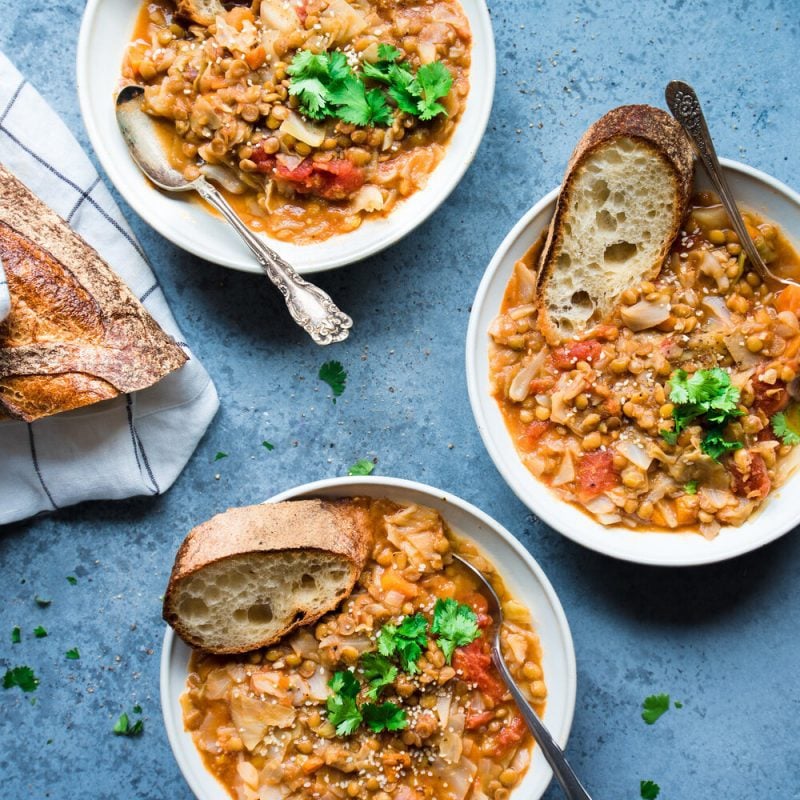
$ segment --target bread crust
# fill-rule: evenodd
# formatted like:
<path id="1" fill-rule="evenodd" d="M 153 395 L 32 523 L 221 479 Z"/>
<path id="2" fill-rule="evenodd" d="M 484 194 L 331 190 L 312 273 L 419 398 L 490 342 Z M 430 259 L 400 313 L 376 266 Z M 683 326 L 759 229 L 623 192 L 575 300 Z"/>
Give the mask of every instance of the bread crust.
<path id="1" fill-rule="evenodd" d="M 177 0 L 177 9 L 180 14 L 190 19 L 194 22 L 207 27 L 214 22 L 217 14 L 225 13 L 225 9 L 220 0 Z"/>
<path id="2" fill-rule="evenodd" d="M 297 500 L 232 508 L 193 528 L 184 540 L 177 553 L 164 598 L 163 618 L 187 644 L 207 652 L 224 653 L 241 653 L 267 646 L 279 640 L 298 627 L 309 625 L 334 608 L 350 594 L 367 561 L 372 543 L 372 532 L 368 500 L 359 498 Z M 347 564 L 350 571 L 346 593 L 332 596 L 328 604 L 314 614 L 305 608 L 303 618 L 283 628 L 267 639 L 247 646 L 212 650 L 203 642 L 196 639 L 182 622 L 176 608 L 182 582 L 205 567 L 236 556 L 269 552 L 325 553 L 339 558 Z"/>
<path id="3" fill-rule="evenodd" d="M 11 298 L 11 313 L 0 325 L 0 412 L 26 422 L 149 387 L 188 361 L 185 353 L 160 327 L 98 253 L 22 183 L 0 165 L 0 250 Z"/>
<path id="4" fill-rule="evenodd" d="M 565 218 L 571 191 L 578 169 L 583 162 L 602 145 L 617 138 L 631 138 L 654 153 L 668 165 L 675 178 L 672 234 L 659 259 L 648 274 L 642 276 L 642 280 L 652 279 L 659 273 L 673 241 L 678 234 L 691 195 L 694 173 L 694 151 L 690 141 L 677 121 L 665 111 L 648 105 L 626 105 L 611 110 L 591 126 L 580 139 L 568 163 L 563 182 L 556 203 L 556 207 L 540 257 L 537 281 L 539 328 L 551 343 L 560 339 L 558 331 L 549 318 L 544 300 L 551 275 L 563 241 Z"/>

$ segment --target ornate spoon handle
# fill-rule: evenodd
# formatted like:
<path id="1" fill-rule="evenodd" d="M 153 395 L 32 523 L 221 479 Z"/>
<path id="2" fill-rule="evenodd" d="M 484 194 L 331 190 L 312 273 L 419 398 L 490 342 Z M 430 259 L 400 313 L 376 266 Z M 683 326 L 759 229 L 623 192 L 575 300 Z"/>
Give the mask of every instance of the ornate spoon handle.
<path id="1" fill-rule="evenodd" d="M 267 276 L 283 295 L 288 309 L 293 318 L 311 337 L 319 346 L 344 341 L 348 336 L 353 323 L 352 319 L 338 308 L 326 292 L 305 280 L 284 260 L 245 225 L 217 189 L 201 177 L 192 183 L 192 187 L 229 221 L 255 256 Z"/>

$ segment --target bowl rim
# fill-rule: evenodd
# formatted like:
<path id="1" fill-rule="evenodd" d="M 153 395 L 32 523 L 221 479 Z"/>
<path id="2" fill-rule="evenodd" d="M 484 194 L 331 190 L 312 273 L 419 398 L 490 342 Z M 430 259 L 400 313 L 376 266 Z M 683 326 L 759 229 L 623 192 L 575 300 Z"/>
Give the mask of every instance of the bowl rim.
<path id="1" fill-rule="evenodd" d="M 304 246 L 288 243 L 263 235 L 265 241 L 293 264 L 298 273 L 306 275 L 343 267 L 370 257 L 393 245 L 419 226 L 437 210 L 457 187 L 477 154 L 491 116 L 496 83 L 496 49 L 491 18 L 486 0 L 459 0 L 470 22 L 473 49 L 479 35 L 487 56 L 480 66 L 480 81 L 476 80 L 476 63 L 471 64 L 468 103 L 474 92 L 483 101 L 460 149 L 462 156 L 449 164 L 446 171 L 441 170 L 453 146 L 452 137 L 446 146 L 444 158 L 433 170 L 426 185 L 402 203 L 415 200 L 420 207 L 401 222 L 392 223 L 393 214 L 367 222 L 383 228 L 358 246 L 346 246 L 347 234 L 335 235 L 322 242 Z M 218 254 L 205 252 L 192 236 L 191 228 L 160 216 L 138 192 L 129 187 L 122 167 L 118 167 L 112 148 L 101 133 L 99 120 L 106 104 L 95 101 L 89 90 L 92 61 L 90 52 L 98 10 L 107 0 L 87 0 L 81 20 L 76 56 L 76 81 L 80 111 L 90 143 L 107 177 L 127 203 L 143 221 L 174 245 L 205 261 L 242 272 L 261 274 L 262 270 L 243 243 L 233 251 L 227 247 Z M 316 254 L 312 263 L 303 263 L 302 253 L 303 247 L 321 247 L 325 255 Z M 281 249 L 287 246 L 299 249 L 294 257 Z M 454 136 L 465 121 L 462 116 Z"/>
<path id="2" fill-rule="evenodd" d="M 654 566 L 671 567 L 697 566 L 719 562 L 740 556 L 766 545 L 786 534 L 800 522 L 800 505 L 795 520 L 744 537 L 721 552 L 714 545 L 720 537 L 708 542 L 708 551 L 654 555 L 644 550 L 633 552 L 618 543 L 614 529 L 607 529 L 579 510 L 586 523 L 571 527 L 559 512 L 567 503 L 531 474 L 519 479 L 507 464 L 503 454 L 513 443 L 492 435 L 487 409 L 497 401 L 491 396 L 483 397 L 479 384 L 479 370 L 488 368 L 484 357 L 487 351 L 486 331 L 481 329 L 480 320 L 488 295 L 512 247 L 536 218 L 554 204 L 560 190 L 558 185 L 538 200 L 514 225 L 496 250 L 481 280 L 471 307 L 466 339 L 465 356 L 468 394 L 474 418 L 484 445 L 495 467 L 514 494 L 537 517 L 558 533 L 591 550 L 623 561 Z M 734 176 L 738 174 L 752 179 L 796 206 L 800 221 L 800 193 L 763 171 L 732 159 L 720 158 L 723 169 Z M 549 502 L 539 502 L 527 490 L 533 483 L 546 489 Z M 638 536 L 680 537 L 680 532 L 636 530 Z M 726 526 L 721 533 L 738 529 L 733 526 Z M 697 533 L 685 534 L 702 539 Z M 508 435 L 504 421 L 503 430 Z"/>
<path id="3" fill-rule="evenodd" d="M 555 590 L 541 567 L 524 545 L 499 522 L 471 503 L 451 493 L 420 482 L 385 476 L 350 476 L 317 480 L 287 489 L 272 496 L 265 503 L 278 502 L 316 494 L 330 489 L 347 491 L 350 487 L 365 485 L 385 488 L 387 497 L 391 498 L 392 489 L 421 493 L 436 502 L 443 502 L 474 518 L 499 537 L 516 553 L 539 584 L 557 626 L 558 640 L 557 644 L 561 649 L 567 669 L 560 675 L 564 682 L 562 697 L 564 704 L 564 716 L 561 730 L 550 732 L 563 750 L 566 746 L 574 719 L 577 691 L 577 668 L 573 638 L 566 614 Z M 169 692 L 173 650 L 176 645 L 183 644 L 170 626 L 166 624 L 162 645 L 159 670 L 159 694 L 163 721 L 172 753 L 186 782 L 198 798 L 208 797 L 194 766 L 186 761 L 178 737 L 187 735 L 180 721 L 175 719 L 171 703 L 174 699 Z M 542 764 L 543 778 L 540 794 L 530 800 L 536 800 L 544 794 L 552 779 L 552 771 L 548 764 Z M 535 609 L 531 610 L 535 621 Z"/>

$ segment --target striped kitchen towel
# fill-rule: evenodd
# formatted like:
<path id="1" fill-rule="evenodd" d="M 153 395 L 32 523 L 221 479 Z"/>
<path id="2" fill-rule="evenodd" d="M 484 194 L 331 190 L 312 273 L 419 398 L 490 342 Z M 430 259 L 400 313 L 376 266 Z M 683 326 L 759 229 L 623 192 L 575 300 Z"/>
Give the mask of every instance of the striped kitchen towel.
<path id="1" fill-rule="evenodd" d="M 0 52 L 0 162 L 70 224 L 114 268 L 160 325 L 185 349 L 191 360 L 149 389 L 31 423 L 0 420 L 0 525 L 90 499 L 118 499 L 139 495 L 155 495 L 167 490 L 183 469 L 218 408 L 218 398 L 212 380 L 184 342 L 145 255 L 92 164 L 61 119 Z M 0 266 L 0 319 L 7 314 L 8 291 Z"/>

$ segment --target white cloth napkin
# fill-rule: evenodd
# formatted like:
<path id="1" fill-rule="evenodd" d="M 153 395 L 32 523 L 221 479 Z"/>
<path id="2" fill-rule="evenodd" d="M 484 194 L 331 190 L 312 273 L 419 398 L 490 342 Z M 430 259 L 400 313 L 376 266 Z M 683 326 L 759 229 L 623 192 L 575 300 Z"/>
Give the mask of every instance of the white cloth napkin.
<path id="1" fill-rule="evenodd" d="M 101 179 L 65 124 L 0 52 L 0 162 L 70 224 L 112 266 L 157 321 L 191 356 L 183 367 L 146 390 L 28 424 L 17 421 L 0 421 L 0 525 L 90 499 L 118 499 L 137 495 L 158 494 L 167 490 L 183 469 L 219 406 L 212 380 L 184 343 L 159 285 L 139 245 Z M 0 319 L 7 314 L 8 291 L 0 264 Z"/>

